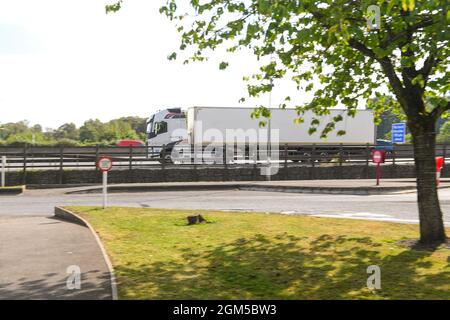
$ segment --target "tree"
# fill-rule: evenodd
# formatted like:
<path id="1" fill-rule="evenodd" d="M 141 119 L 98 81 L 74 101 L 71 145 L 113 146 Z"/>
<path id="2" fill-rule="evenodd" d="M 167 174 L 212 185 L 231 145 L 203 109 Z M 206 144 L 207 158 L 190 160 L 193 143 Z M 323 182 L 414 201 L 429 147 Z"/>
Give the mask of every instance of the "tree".
<path id="1" fill-rule="evenodd" d="M 118 140 L 123 139 L 137 139 L 137 134 L 133 129 L 130 123 L 120 119 L 116 119 L 112 120 L 107 123 L 104 123 L 97 119 L 92 121 L 92 119 L 85 122 L 83 126 L 80 127 L 80 140 L 83 142 L 103 142 L 114 143 Z"/>
<path id="2" fill-rule="evenodd" d="M 80 133 L 78 129 L 74 123 L 66 123 L 62 125 L 52 133 L 55 139 L 59 140 L 63 139 L 78 140 L 80 136 Z"/>
<path id="3" fill-rule="evenodd" d="M 29 129 L 34 133 L 43 133 L 42 126 L 39 124 L 35 124 L 34 126 Z"/>
<path id="4" fill-rule="evenodd" d="M 441 127 L 439 132 L 438 139 L 439 142 L 448 143 L 450 142 L 450 122 L 448 121 L 449 122 L 445 122 Z"/>
<path id="5" fill-rule="evenodd" d="M 136 133 L 133 129 L 130 123 L 124 121 L 119 119 L 114 119 L 116 120 L 112 120 L 106 124 L 106 129 L 105 136 L 101 138 L 109 141 L 113 140 L 115 141 L 121 139 L 134 139 L 138 138 Z"/>
<path id="6" fill-rule="evenodd" d="M 389 92 L 396 98 L 389 106 L 391 110 L 401 110 L 406 115 L 414 146 L 420 226 L 420 241 L 427 244 L 445 241 L 446 237 L 435 181 L 435 122 L 450 109 L 450 102 L 446 95 L 450 89 L 449 46 L 450 35 L 449 28 L 450 14 L 448 1 L 442 0 L 233 0 L 190 0 L 191 15 L 177 7 L 178 0 L 170 0 L 159 11 L 177 23 L 181 38 L 180 50 L 192 50 L 185 62 L 205 60 L 212 51 L 222 46 L 232 53 L 242 48 L 250 48 L 261 61 L 267 60 L 258 73 L 249 78 L 248 89 L 249 97 L 271 91 L 277 79 L 290 76 L 300 90 L 313 91 L 314 97 L 307 104 L 295 105 L 288 96 L 280 107 L 295 106 L 299 114 L 299 122 L 304 111 L 311 110 L 318 115 L 311 123 L 310 132 L 315 132 L 320 122 L 320 115 L 328 114 L 330 108 L 340 105 L 346 106 L 349 115 L 355 115 L 358 103 L 376 97 L 379 102 L 374 108 L 384 108 L 383 99 Z M 322 134 L 328 134 L 342 118 L 337 116 L 333 121 L 326 124 Z M 264 106 L 255 111 L 255 117 L 268 112 Z M 108 12 L 120 9 L 120 2 L 115 5 L 106 7 Z M 224 70 L 229 63 L 224 61 L 218 66 Z M 177 59 L 176 51 L 168 59 Z"/>
<path id="7" fill-rule="evenodd" d="M 99 120 L 97 119 L 93 120 L 91 119 L 84 122 L 83 126 L 80 127 L 80 140 L 83 142 L 100 142 L 102 137 L 103 135 L 104 137 L 104 124 Z"/>
<path id="8" fill-rule="evenodd" d="M 395 123 L 402 121 L 398 118 L 398 116 L 393 113 L 389 110 L 380 114 L 379 119 L 380 117 L 380 122 L 378 123 L 376 132 L 377 134 L 377 139 L 386 139 L 387 136 L 391 137 L 392 124 Z"/>
<path id="9" fill-rule="evenodd" d="M 131 125 L 132 129 L 136 131 L 137 134 L 146 134 L 147 128 L 147 119 L 145 118 L 140 117 L 136 116 L 130 116 L 126 117 L 122 117 L 118 119 L 116 120 L 118 120 L 129 123 Z"/>
<path id="10" fill-rule="evenodd" d="M 146 139 L 147 125 L 147 119 L 145 118 L 140 117 L 136 116 L 130 116 L 126 117 L 122 117 L 116 120 L 118 120 L 127 123 L 129 123 L 131 127 L 136 133 L 138 138 L 144 140 Z"/>
<path id="11" fill-rule="evenodd" d="M 29 125 L 28 121 L 25 120 L 14 123 L 7 123 L 0 126 L 1 128 L 1 133 L 2 139 L 7 140 L 10 136 L 18 134 L 27 132 L 29 129 Z"/>

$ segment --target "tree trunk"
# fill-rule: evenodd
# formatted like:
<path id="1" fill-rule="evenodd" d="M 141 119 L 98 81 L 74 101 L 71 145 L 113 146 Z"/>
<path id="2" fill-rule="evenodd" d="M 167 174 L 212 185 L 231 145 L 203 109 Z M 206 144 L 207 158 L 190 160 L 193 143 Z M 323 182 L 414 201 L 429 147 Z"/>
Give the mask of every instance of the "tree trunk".
<path id="1" fill-rule="evenodd" d="M 414 149 L 415 166 L 417 181 L 417 187 L 420 227 L 420 242 L 423 244 L 431 244 L 443 242 L 446 240 L 442 211 L 441 212 L 437 190 L 435 160 L 435 138 L 434 122 L 419 128 L 416 127 L 416 130 L 412 130 Z"/>

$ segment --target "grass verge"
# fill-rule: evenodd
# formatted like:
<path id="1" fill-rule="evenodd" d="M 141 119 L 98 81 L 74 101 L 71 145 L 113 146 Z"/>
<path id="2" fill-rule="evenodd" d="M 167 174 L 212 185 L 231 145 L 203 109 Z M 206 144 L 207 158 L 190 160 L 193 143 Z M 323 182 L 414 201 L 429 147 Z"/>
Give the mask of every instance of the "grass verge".
<path id="1" fill-rule="evenodd" d="M 450 299 L 450 250 L 443 246 L 434 250 L 414 250 L 397 245 L 397 241 L 418 237 L 418 226 L 383 222 L 291 216 L 272 214 L 151 209 L 123 208 L 67 207 L 89 221 L 99 234 L 113 263 L 118 281 L 119 298 L 124 299 Z M 367 288 L 367 267 L 375 264 L 381 268 L 381 290 L 371 290 Z M 212 223 L 186 226 L 186 216 L 195 213 L 202 213 Z"/>

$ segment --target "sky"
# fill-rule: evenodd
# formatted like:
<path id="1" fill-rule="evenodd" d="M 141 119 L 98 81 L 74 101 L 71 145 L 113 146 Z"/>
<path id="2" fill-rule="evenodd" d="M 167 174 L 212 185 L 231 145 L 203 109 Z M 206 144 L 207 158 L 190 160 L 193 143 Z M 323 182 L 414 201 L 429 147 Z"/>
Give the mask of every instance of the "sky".
<path id="1" fill-rule="evenodd" d="M 242 78 L 257 71 L 258 63 L 250 52 L 244 51 L 232 55 L 219 51 L 209 61 L 183 65 L 182 60 L 168 61 L 167 56 L 179 47 L 179 37 L 175 24 L 159 13 L 159 8 L 166 0 L 125 0 L 121 10 L 113 14 L 105 14 L 105 4 L 111 3 L 105 0 L 0 0 L 0 123 L 29 119 L 31 124 L 39 123 L 45 128 L 56 128 L 66 122 L 73 122 L 80 126 L 85 120 L 97 118 L 104 121 L 123 116 L 135 116 L 148 117 L 156 111 L 167 107 L 214 106 L 238 106 L 253 107 L 258 104 L 268 104 L 269 99 L 267 95 L 240 105 L 237 100 L 246 95 L 246 86 Z M 306 95 L 296 90 L 293 84 L 285 80 L 276 86 L 272 96 L 273 106 L 277 105 L 288 95 L 300 102 L 306 99 Z M 218 65 L 223 60 L 230 61 L 230 67 L 224 71 L 219 70 Z"/>

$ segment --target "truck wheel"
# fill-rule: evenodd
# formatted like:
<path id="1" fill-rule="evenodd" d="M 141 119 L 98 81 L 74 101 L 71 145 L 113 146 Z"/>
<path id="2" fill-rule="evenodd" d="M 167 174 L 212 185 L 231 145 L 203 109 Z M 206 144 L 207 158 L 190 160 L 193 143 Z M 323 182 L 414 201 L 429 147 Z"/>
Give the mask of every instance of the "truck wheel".
<path id="1" fill-rule="evenodd" d="M 170 152 L 169 154 L 164 155 L 164 159 L 162 154 L 160 155 L 160 159 L 158 160 L 161 164 L 165 163 L 166 164 L 171 164 L 173 163 Z"/>
<path id="2" fill-rule="evenodd" d="M 349 160 L 350 158 L 350 153 L 343 151 L 342 152 L 338 152 L 337 155 L 338 159 L 342 159 L 342 162 L 345 162 Z"/>
<path id="3" fill-rule="evenodd" d="M 330 159 L 328 157 L 328 153 L 326 152 L 321 152 L 319 156 L 321 157 L 318 160 L 319 163 L 325 163 L 330 161 Z"/>
<path id="4" fill-rule="evenodd" d="M 307 152 L 305 152 L 301 155 L 306 159 L 301 160 L 302 163 L 310 163 L 311 161 L 311 154 Z"/>

